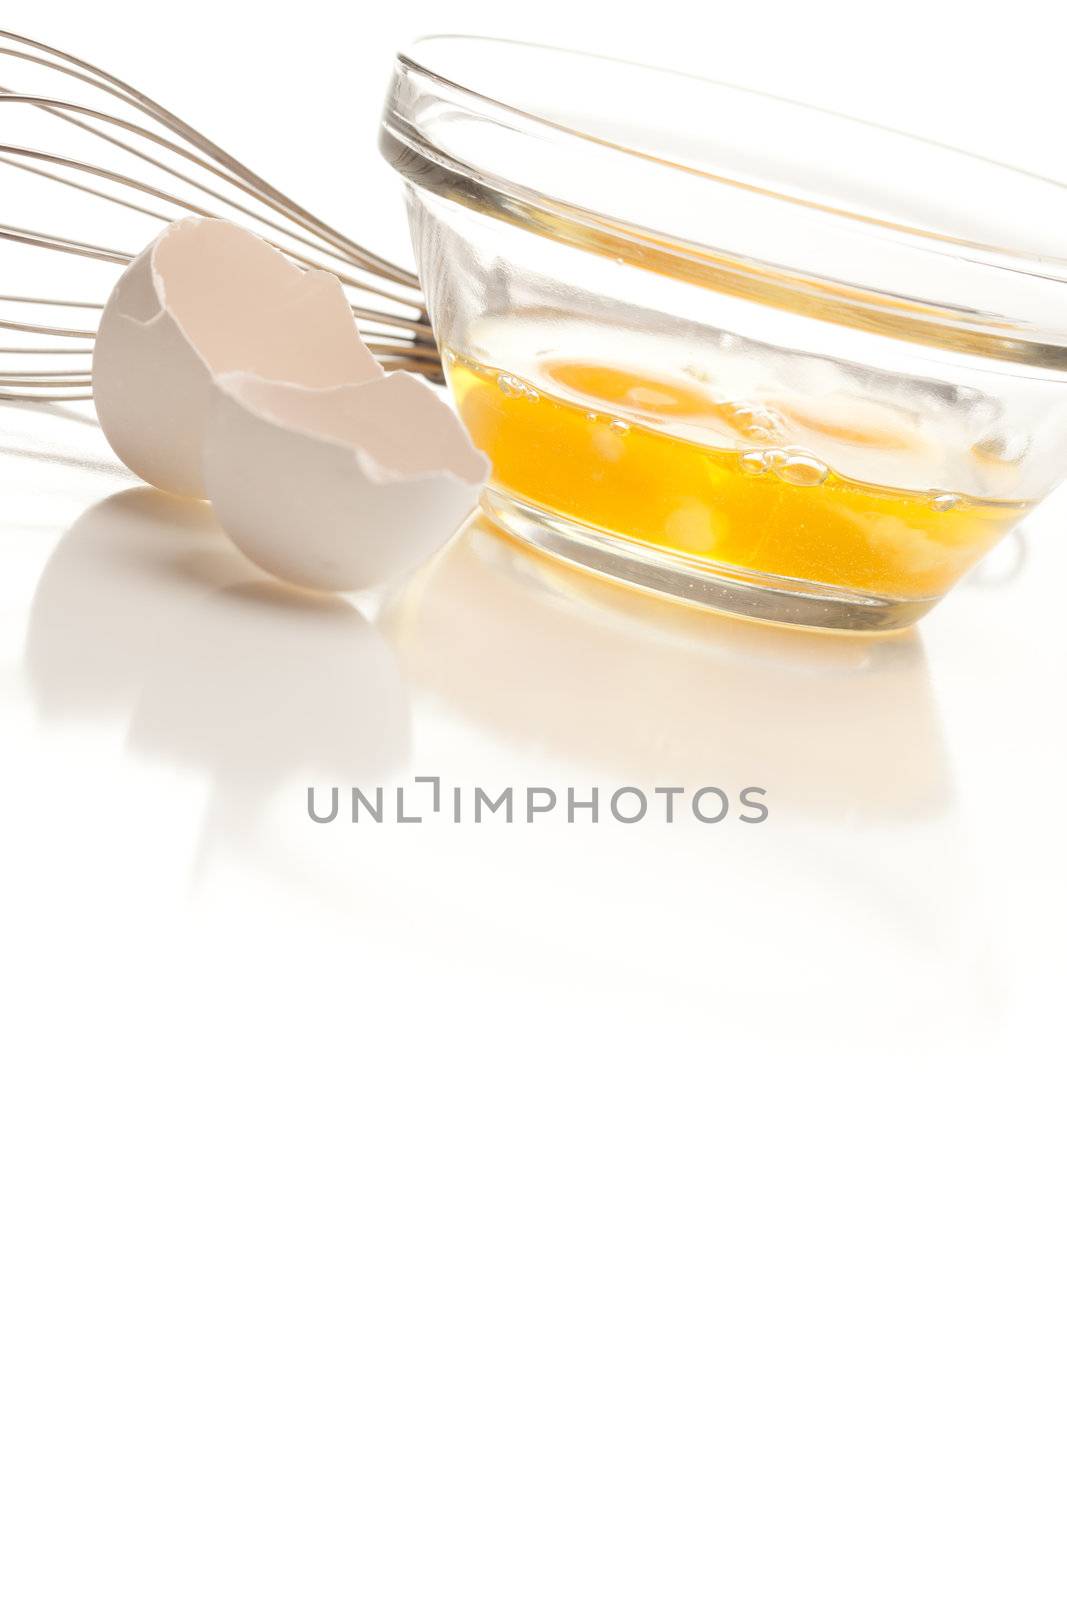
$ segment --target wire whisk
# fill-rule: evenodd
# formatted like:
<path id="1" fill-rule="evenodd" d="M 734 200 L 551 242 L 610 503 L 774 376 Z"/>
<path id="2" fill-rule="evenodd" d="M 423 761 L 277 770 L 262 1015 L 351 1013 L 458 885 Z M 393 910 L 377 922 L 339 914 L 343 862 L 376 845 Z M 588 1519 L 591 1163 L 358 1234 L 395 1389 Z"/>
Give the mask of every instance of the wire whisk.
<path id="1" fill-rule="evenodd" d="M 37 81 L 16 90 L 0 80 L 0 164 L 23 175 L 21 192 L 39 201 L 57 185 L 91 232 L 98 216 L 137 220 L 133 242 L 71 237 L 51 231 L 49 211 L 18 222 L 0 211 L 0 246 L 33 253 L 32 280 L 23 286 L 0 274 L 5 289 L 35 290 L 49 275 L 46 266 L 78 258 L 82 275 L 94 274 L 101 285 L 99 299 L 66 298 L 52 282 L 47 293 L 0 292 L 0 399 L 50 403 L 91 398 L 91 357 L 96 324 L 113 279 L 161 227 L 183 215 L 228 219 L 246 225 L 303 267 L 325 267 L 341 279 L 363 338 L 387 370 L 412 370 L 440 382 L 442 366 L 415 274 L 382 258 L 318 217 L 170 111 L 124 81 L 79 58 L 32 39 L 0 29 L 0 56 L 16 62 Z M 43 149 L 35 136 L 45 120 L 64 127 L 64 150 Z"/>

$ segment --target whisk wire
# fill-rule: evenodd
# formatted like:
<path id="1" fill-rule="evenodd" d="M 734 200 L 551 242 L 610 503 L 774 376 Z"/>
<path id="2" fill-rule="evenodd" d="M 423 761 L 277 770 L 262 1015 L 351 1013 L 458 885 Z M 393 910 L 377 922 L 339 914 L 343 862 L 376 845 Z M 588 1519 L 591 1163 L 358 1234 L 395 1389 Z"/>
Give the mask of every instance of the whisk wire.
<path id="1" fill-rule="evenodd" d="M 355 261 L 361 262 L 387 278 L 418 288 L 416 275 L 377 256 L 328 225 L 261 177 L 190 125 L 128 83 L 82 59 L 30 38 L 1 30 L 0 37 L 42 52 L 52 60 L 33 58 L 37 64 L 70 75 L 75 68 L 92 75 L 94 87 L 137 106 L 146 115 L 175 132 L 190 145 L 215 159 L 234 178 L 239 178 L 270 199 L 273 207 L 297 217 L 312 232 L 321 231 L 323 237 L 329 236 Z"/>
<path id="2" fill-rule="evenodd" d="M 0 85 L 0 111 L 22 109 L 48 117 L 173 181 L 177 189 L 150 180 L 147 172 L 102 165 L 75 152 L 46 150 L 33 144 L 0 143 L 0 164 L 51 185 L 58 185 L 118 211 L 165 224 L 187 214 L 211 218 L 230 213 L 247 222 L 301 267 L 332 270 L 347 290 L 360 297 L 351 310 L 371 349 L 388 369 L 409 369 L 441 382 L 440 357 L 418 289 L 417 275 L 368 250 L 307 209 L 181 118 L 118 77 L 78 57 L 28 37 L 0 29 L 0 56 L 82 84 L 146 121 L 53 94 L 29 92 Z M 44 341 L 79 340 L 83 345 L 31 341 L 1 348 L 2 355 L 29 358 L 26 366 L 0 370 L 0 399 L 20 402 L 88 398 L 91 393 L 91 371 L 50 366 L 55 357 L 90 354 L 95 330 L 61 325 L 59 320 L 24 321 L 17 316 L 0 318 L 0 329 Z M 0 242 L 122 267 L 130 262 L 137 251 L 0 218 Z M 99 313 L 101 302 L 0 292 L 0 304 Z M 153 207 L 174 207 L 174 214 Z"/>

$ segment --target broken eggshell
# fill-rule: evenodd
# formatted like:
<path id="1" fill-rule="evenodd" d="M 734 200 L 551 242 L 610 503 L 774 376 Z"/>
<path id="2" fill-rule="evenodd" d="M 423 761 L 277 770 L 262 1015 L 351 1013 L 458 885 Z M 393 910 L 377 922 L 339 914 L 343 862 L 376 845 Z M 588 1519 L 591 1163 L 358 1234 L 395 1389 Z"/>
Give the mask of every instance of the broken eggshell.
<path id="1" fill-rule="evenodd" d="M 407 572 L 439 550 L 473 508 L 489 471 L 489 459 L 474 447 L 458 418 L 423 379 L 401 372 L 370 382 L 322 388 L 268 381 L 243 372 L 217 377 L 204 446 L 204 483 L 220 524 L 246 556 L 269 573 L 303 588 L 340 591 L 369 588 Z"/>
<path id="2" fill-rule="evenodd" d="M 98 418 L 108 441 L 121 460 L 147 482 L 175 494 L 203 497 L 202 456 L 205 425 L 217 373 L 239 371 L 271 379 L 323 387 L 380 379 L 384 371 L 363 343 L 339 280 L 327 271 L 302 269 L 256 235 L 223 220 L 187 218 L 170 225 L 126 269 L 105 305 L 96 337 L 93 364 L 93 389 Z"/>

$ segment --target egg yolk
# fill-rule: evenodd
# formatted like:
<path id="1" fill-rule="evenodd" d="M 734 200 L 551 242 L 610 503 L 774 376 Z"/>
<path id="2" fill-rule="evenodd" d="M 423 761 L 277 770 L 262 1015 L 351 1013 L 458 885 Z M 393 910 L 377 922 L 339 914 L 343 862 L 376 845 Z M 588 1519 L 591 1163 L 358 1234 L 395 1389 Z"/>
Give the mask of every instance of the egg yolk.
<path id="1" fill-rule="evenodd" d="M 732 404 L 694 382 L 649 376 L 600 363 L 556 360 L 543 369 L 549 388 L 453 355 L 448 377 L 460 414 L 474 442 L 492 461 L 495 486 L 551 513 L 673 553 L 755 573 L 805 580 L 896 598 L 936 597 L 943 593 L 1026 513 L 1026 504 L 888 487 L 840 475 L 811 453 L 788 445 L 788 416 L 757 405 Z M 826 419 L 825 437 L 897 452 L 910 447 L 909 427 L 884 424 L 869 411 L 850 418 L 838 408 Z M 671 421 L 698 426 L 704 417 L 723 439 L 722 446 L 671 433 Z M 809 405 L 795 420 L 819 429 L 818 409 Z"/>

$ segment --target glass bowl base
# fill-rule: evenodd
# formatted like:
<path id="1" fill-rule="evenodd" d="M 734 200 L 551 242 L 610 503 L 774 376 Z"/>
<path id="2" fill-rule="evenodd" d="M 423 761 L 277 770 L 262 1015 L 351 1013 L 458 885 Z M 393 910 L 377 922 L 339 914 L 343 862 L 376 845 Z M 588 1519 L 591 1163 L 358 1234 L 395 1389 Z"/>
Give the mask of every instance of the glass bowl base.
<path id="1" fill-rule="evenodd" d="M 695 605 L 765 623 L 836 632 L 890 633 L 908 628 L 929 611 L 941 596 L 900 599 L 798 579 L 722 566 L 703 558 L 690 558 L 594 528 L 492 487 L 483 492 L 482 505 L 488 517 L 506 532 L 540 550 L 615 581 Z"/>

